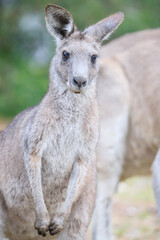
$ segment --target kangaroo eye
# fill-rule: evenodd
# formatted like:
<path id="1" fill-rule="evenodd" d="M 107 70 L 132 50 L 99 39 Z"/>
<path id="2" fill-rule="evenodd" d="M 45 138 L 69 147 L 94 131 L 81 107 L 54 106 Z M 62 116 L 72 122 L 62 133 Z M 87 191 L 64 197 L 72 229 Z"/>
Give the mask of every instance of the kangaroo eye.
<path id="1" fill-rule="evenodd" d="M 91 58 L 91 63 L 94 64 L 95 64 L 98 57 L 98 55 L 92 55 Z"/>
<path id="2" fill-rule="evenodd" d="M 70 53 L 66 51 L 63 51 L 62 54 L 62 58 L 65 63 L 70 57 Z"/>

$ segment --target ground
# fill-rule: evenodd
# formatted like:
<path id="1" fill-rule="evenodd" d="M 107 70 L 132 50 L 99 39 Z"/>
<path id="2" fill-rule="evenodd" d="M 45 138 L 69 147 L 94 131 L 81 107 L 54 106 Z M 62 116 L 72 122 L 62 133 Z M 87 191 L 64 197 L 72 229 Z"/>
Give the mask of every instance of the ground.
<path id="1" fill-rule="evenodd" d="M 114 233 L 116 237 L 115 240 L 160 240 L 160 220 L 158 217 L 154 198 L 152 188 L 152 182 L 151 177 L 134 177 L 124 182 L 120 183 L 117 194 L 115 195 L 113 207 L 113 225 Z M 91 235 L 90 231 L 89 231 L 87 240 L 91 240 Z"/>
<path id="2" fill-rule="evenodd" d="M 118 191 L 114 199 L 113 210 L 113 225 L 114 233 L 118 239 L 115 240 L 160 240 L 160 220 L 158 217 L 154 199 L 152 188 L 152 184 L 151 177 L 135 177 L 123 182 L 119 185 Z M 8 121 L 4 120 L 0 120 L 0 130 L 4 128 Z M 91 240 L 91 230 L 88 231 L 88 236 L 87 240 Z"/>
<path id="3" fill-rule="evenodd" d="M 113 209 L 114 207 L 114 225 L 115 233 L 119 240 L 142 240 L 140 239 L 149 240 L 160 240 L 160 219 L 158 219 L 157 211 L 156 209 L 155 202 L 152 189 L 152 182 L 151 177 L 140 177 L 138 178 L 132 178 L 125 182 L 120 184 L 119 191 L 115 199 Z"/>

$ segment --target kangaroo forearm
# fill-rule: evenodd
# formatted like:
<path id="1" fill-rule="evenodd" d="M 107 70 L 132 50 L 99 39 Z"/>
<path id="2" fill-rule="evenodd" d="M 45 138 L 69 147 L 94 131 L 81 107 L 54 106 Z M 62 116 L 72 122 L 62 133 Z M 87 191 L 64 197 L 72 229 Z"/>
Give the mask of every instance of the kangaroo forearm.
<path id="1" fill-rule="evenodd" d="M 35 209 L 36 216 L 46 214 L 46 207 L 44 201 L 42 189 L 41 178 L 41 158 L 37 156 L 31 156 L 33 155 L 29 156 L 25 159 L 25 163 L 29 180 L 30 187 L 32 196 L 33 198 Z"/>
<path id="2" fill-rule="evenodd" d="M 63 213 L 65 212 L 69 214 L 71 210 L 71 208 L 74 202 L 75 202 L 79 195 L 83 186 L 85 183 L 85 179 L 87 172 L 89 163 L 88 161 L 84 162 L 81 161 L 81 159 L 78 159 L 74 164 L 70 178 L 68 187 L 67 192 L 66 200 L 65 201 L 62 207 L 61 212 Z"/>

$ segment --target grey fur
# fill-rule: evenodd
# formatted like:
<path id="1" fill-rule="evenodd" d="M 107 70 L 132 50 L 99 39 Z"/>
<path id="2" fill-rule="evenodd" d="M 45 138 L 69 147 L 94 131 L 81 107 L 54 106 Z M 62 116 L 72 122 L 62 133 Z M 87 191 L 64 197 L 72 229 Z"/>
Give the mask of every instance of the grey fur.
<path id="1" fill-rule="evenodd" d="M 157 205 L 158 212 L 159 214 L 159 218 L 160 216 L 160 150 L 159 150 L 156 156 L 155 161 L 154 161 L 152 170 L 153 172 L 153 184 L 155 197 Z"/>
<path id="2" fill-rule="evenodd" d="M 28 109 L 19 114 L 0 134 L 0 235 L 2 240 L 6 237 L 11 240 L 39 240 L 43 237 L 37 235 L 37 230 L 40 235 L 46 235 L 46 239 L 71 240 L 84 240 L 93 209 L 94 205 L 96 185 L 96 172 L 95 151 L 98 135 L 98 118 L 96 98 L 96 79 L 99 69 L 98 58 L 96 62 L 91 62 L 91 56 L 99 54 L 99 49 L 100 45 L 96 42 L 95 38 L 85 31 L 85 34 L 77 31 L 74 25 L 72 17 L 68 11 L 60 7 L 53 5 L 46 6 L 46 19 L 48 30 L 57 39 L 57 46 L 56 53 L 51 63 L 49 88 L 47 93 L 38 105 Z M 114 28 L 123 20 L 118 18 L 118 23 L 116 20 L 116 14 L 114 18 L 104 19 L 103 26 L 105 21 L 108 26 L 108 21 L 116 21 Z M 101 37 L 101 30 L 98 37 Z"/>
<path id="3" fill-rule="evenodd" d="M 160 61 L 160 28 L 156 29 L 150 29 L 128 34 L 117 39 L 102 47 L 101 52 L 101 63 L 98 81 L 98 97 L 100 117 L 100 137 L 97 149 L 98 176 L 97 197 L 95 219 L 94 240 L 112 240 L 112 234 L 111 223 L 106 226 L 106 219 L 111 219 L 111 203 L 108 207 L 108 213 L 104 214 L 106 211 L 106 205 L 108 198 L 112 199 L 116 190 L 119 181 L 137 175 L 144 175 L 151 174 L 151 167 L 156 154 L 160 145 L 160 126 L 159 122 L 160 118 L 160 82 L 160 69 L 159 65 Z M 159 172 L 156 170 L 157 181 Z"/>

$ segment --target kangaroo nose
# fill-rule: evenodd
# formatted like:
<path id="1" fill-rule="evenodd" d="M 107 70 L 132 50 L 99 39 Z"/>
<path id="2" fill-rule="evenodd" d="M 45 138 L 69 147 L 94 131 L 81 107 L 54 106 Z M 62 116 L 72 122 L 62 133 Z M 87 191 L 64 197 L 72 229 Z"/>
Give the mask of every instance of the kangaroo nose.
<path id="1" fill-rule="evenodd" d="M 73 84 L 78 87 L 81 88 L 81 87 L 85 87 L 87 83 L 87 81 L 83 78 L 74 77 L 73 80 Z"/>

